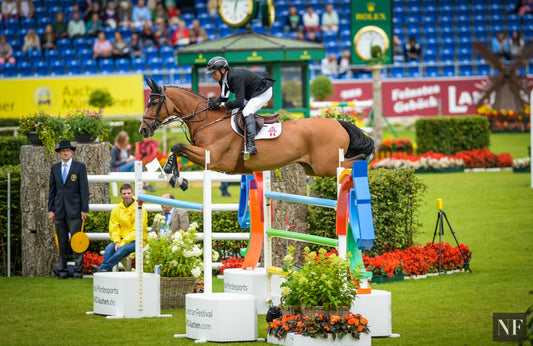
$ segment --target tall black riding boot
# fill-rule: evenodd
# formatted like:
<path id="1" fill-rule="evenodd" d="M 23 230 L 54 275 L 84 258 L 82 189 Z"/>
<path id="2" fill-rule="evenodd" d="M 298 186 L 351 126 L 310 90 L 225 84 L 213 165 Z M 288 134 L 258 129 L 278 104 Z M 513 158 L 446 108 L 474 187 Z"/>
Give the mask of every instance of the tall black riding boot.
<path id="1" fill-rule="evenodd" d="M 256 155 L 257 153 L 257 148 L 256 150 L 254 139 L 256 135 L 256 127 L 255 120 L 253 115 L 249 115 L 245 117 L 244 116 L 246 127 L 246 152 L 248 152 L 250 156 L 251 155 Z"/>

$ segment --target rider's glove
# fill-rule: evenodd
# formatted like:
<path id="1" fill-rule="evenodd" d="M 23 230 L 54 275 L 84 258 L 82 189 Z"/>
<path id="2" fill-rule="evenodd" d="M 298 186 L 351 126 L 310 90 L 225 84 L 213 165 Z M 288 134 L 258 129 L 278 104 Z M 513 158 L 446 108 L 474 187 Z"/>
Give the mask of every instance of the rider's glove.
<path id="1" fill-rule="evenodd" d="M 220 102 L 216 101 L 218 100 L 213 99 L 209 99 L 209 103 L 208 108 L 211 109 L 219 109 L 220 107 Z"/>

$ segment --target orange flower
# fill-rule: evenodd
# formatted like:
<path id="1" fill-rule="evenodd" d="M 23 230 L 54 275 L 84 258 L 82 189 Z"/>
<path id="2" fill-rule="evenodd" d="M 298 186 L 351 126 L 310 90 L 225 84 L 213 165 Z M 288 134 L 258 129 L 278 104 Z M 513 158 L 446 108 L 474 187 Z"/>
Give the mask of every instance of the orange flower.
<path id="1" fill-rule="evenodd" d="M 361 324 L 365 325 L 368 324 L 368 320 L 366 318 L 362 317 L 361 318 L 360 320 Z"/>
<path id="2" fill-rule="evenodd" d="M 330 323 L 333 324 L 334 324 L 339 321 L 340 321 L 341 317 L 336 315 L 331 315 L 330 319 Z"/>
<path id="3" fill-rule="evenodd" d="M 325 325 L 324 328 L 324 330 L 329 331 L 330 331 L 330 329 L 328 325 Z"/>
<path id="4" fill-rule="evenodd" d="M 360 325 L 357 329 L 358 333 L 359 332 L 363 331 L 363 327 L 361 326 Z"/>
<path id="5" fill-rule="evenodd" d="M 283 327 L 284 327 L 284 329 L 288 331 L 289 330 L 289 326 L 285 324 Z"/>

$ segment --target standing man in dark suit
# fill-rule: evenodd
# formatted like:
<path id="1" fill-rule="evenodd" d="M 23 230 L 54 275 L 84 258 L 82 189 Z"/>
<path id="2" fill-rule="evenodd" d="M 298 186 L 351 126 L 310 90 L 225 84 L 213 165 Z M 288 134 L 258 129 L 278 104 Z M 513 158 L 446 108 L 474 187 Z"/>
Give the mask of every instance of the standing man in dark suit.
<path id="1" fill-rule="evenodd" d="M 189 228 L 189 219 L 188 214 L 186 210 L 165 205 L 161 205 L 163 212 L 155 216 L 153 224 L 152 230 L 157 232 L 158 237 L 163 236 L 171 236 L 178 231 L 181 230 L 187 231 Z M 174 199 L 176 198 L 171 194 L 164 194 L 160 197 Z"/>
<path id="2" fill-rule="evenodd" d="M 230 110 L 243 108 L 242 112 L 246 126 L 246 143 L 245 152 L 251 155 L 257 154 L 254 140 L 257 130 L 255 124 L 254 114 L 258 112 L 263 106 L 271 100 L 272 96 L 272 86 L 275 81 L 269 77 L 267 73 L 259 75 L 247 69 L 241 68 L 230 68 L 227 60 L 223 57 L 218 56 L 211 58 L 207 65 L 207 71 L 219 84 L 221 88 L 221 95 L 215 100 L 210 99 L 209 108 L 212 109 L 224 108 Z M 234 93 L 235 97 L 233 101 L 228 101 L 230 93 Z"/>
<path id="3" fill-rule="evenodd" d="M 71 159 L 76 147 L 72 146 L 70 141 L 63 140 L 56 149 L 62 160 L 52 166 L 50 175 L 49 190 L 48 215 L 51 222 L 55 223 L 55 227 L 59 250 L 58 279 L 64 279 L 68 278 L 67 262 L 67 255 L 69 247 L 69 237 L 81 230 L 82 220 L 85 220 L 89 210 L 89 191 L 86 167 L 84 163 Z M 83 253 L 73 253 L 75 263 L 74 272 L 74 279 L 83 278 Z"/>

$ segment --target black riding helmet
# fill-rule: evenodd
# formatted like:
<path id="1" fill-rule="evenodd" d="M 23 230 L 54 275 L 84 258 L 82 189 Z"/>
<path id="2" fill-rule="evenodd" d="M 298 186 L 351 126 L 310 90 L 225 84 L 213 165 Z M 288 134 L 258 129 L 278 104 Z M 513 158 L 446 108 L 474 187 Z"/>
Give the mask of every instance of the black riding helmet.
<path id="1" fill-rule="evenodd" d="M 210 59 L 207 65 L 207 73 L 209 74 L 226 67 L 226 71 L 229 67 L 229 64 L 225 58 L 223 57 L 218 56 L 211 59 Z"/>

